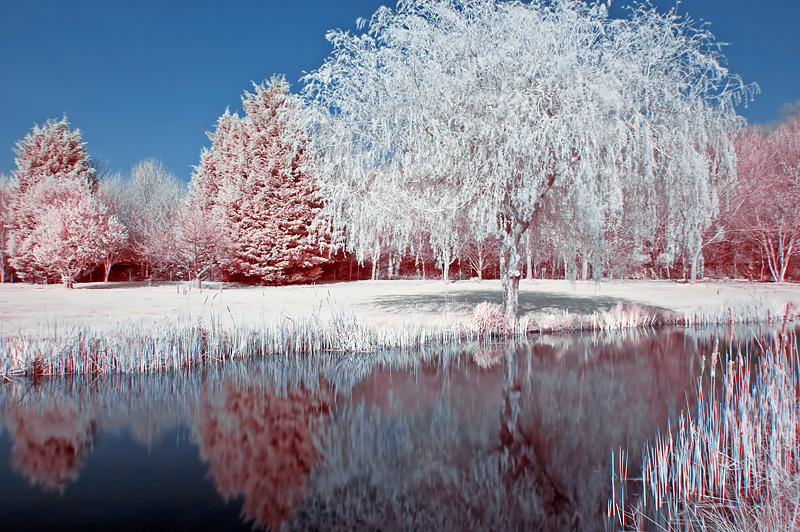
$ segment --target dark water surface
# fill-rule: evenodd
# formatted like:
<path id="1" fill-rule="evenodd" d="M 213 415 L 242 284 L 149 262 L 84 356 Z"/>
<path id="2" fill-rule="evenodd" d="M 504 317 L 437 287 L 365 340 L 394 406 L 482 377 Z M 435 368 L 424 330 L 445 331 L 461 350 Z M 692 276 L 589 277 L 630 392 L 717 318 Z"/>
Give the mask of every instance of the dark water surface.
<path id="1" fill-rule="evenodd" d="M 611 453 L 625 447 L 631 454 L 631 478 L 644 441 L 666 427 L 692 399 L 703 353 L 711 349 L 716 331 L 686 332 L 672 330 L 615 336 L 536 337 L 525 343 L 459 346 L 412 354 L 335 354 L 318 359 L 241 362 L 178 374 L 51 379 L 34 385 L 23 380 L 0 385 L 0 530 L 350 530 L 607 530 L 608 500 L 611 496 Z"/>

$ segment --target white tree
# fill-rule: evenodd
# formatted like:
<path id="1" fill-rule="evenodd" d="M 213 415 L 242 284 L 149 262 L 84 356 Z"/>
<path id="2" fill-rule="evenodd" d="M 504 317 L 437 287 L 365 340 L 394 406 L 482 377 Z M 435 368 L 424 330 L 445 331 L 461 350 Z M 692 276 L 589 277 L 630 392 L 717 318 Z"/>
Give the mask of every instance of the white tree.
<path id="1" fill-rule="evenodd" d="M 606 219 L 622 214 L 627 201 L 635 201 L 640 213 L 634 224 L 647 219 L 649 197 L 665 194 L 669 199 L 672 249 L 699 249 L 697 240 L 715 212 L 716 180 L 735 164 L 726 132 L 739 121 L 732 106 L 748 93 L 738 78 L 727 73 L 710 33 L 671 12 L 661 14 L 647 5 L 635 8 L 626 19 L 610 19 L 605 6 L 578 2 L 534 0 L 529 4 L 490 1 L 419 0 L 399 3 L 396 12 L 383 7 L 372 16 L 367 34 L 355 35 L 334 30 L 327 35 L 335 50 L 323 66 L 305 78 L 327 209 L 336 227 L 350 233 L 362 231 L 359 220 L 373 220 L 377 208 L 391 219 L 410 212 L 427 214 L 419 219 L 462 220 L 477 225 L 487 218 L 501 241 L 501 269 L 506 317 L 515 323 L 521 265 L 517 244 L 546 199 L 555 189 L 566 194 L 600 247 Z"/>
<path id="2" fill-rule="evenodd" d="M 130 211 L 131 203 L 128 196 L 129 190 L 119 174 L 107 175 L 100 183 L 97 194 L 99 201 L 104 205 L 108 212 L 114 216 L 124 230 L 124 233 L 113 231 L 106 235 L 105 252 L 102 258 L 104 269 L 104 282 L 108 282 L 111 268 L 123 258 L 131 255 L 130 228 Z"/>
<path id="3" fill-rule="evenodd" d="M 202 280 L 208 278 L 212 273 L 220 270 L 220 258 L 230 256 L 231 252 L 231 243 L 223 223 L 223 218 L 218 209 L 207 209 L 197 202 L 193 202 L 190 197 L 185 201 L 180 213 L 180 217 L 177 227 L 177 234 L 173 236 L 175 240 L 175 249 L 172 255 L 177 264 L 185 271 L 187 275 L 197 287 L 202 287 Z"/>
<path id="4" fill-rule="evenodd" d="M 150 158 L 138 162 L 133 168 L 125 187 L 121 218 L 129 230 L 133 253 L 141 264 L 144 275 L 149 278 L 154 270 L 163 270 L 173 262 L 176 248 L 175 242 L 183 200 L 186 193 L 186 187 L 156 159 Z"/>

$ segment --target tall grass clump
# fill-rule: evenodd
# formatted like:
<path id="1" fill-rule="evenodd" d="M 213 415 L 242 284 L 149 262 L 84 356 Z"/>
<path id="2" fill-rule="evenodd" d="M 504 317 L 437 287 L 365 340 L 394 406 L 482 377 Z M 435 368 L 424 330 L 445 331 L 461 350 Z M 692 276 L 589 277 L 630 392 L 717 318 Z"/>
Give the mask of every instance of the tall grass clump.
<path id="1" fill-rule="evenodd" d="M 421 347 L 441 346 L 481 340 L 481 334 L 467 327 L 457 326 L 434 328 L 415 323 L 377 328 L 357 317 L 351 309 L 333 308 L 330 317 L 324 321 L 315 314 L 297 318 L 282 315 L 271 322 L 264 322 L 257 326 L 238 325 L 223 327 L 221 317 L 213 314 L 206 319 L 199 317 L 186 317 L 155 323 L 130 321 L 95 329 L 80 326 L 37 334 L 0 337 L 0 379 L 23 376 L 36 380 L 40 377 L 59 375 L 136 373 L 179 370 L 195 367 L 223 364 L 234 359 L 313 359 L 323 364 L 353 356 L 386 358 L 386 351 L 392 351 L 392 359 L 409 361 Z"/>
<path id="2" fill-rule="evenodd" d="M 730 352 L 726 363 L 719 363 L 717 349 L 712 353 L 709 377 L 698 381 L 698 404 L 695 414 L 682 414 L 677 426 L 658 436 L 644 448 L 641 479 L 632 483 L 625 476 L 625 452 L 616 458 L 614 472 L 615 484 L 612 508 L 623 529 L 681 531 L 745 531 L 764 532 L 800 530 L 800 437 L 799 428 L 800 368 L 796 332 L 775 333 L 758 342 L 757 364 L 751 364 L 741 352 Z M 625 487 L 638 483 L 642 490 L 634 506 Z"/>
<path id="3" fill-rule="evenodd" d="M 683 318 L 683 325 L 690 327 L 700 327 L 719 324 L 761 324 L 795 320 L 799 317 L 797 308 L 790 303 L 784 306 L 770 300 L 759 300 L 752 299 L 748 300 L 734 301 L 724 305 L 715 305 L 703 307 L 692 311 L 685 312 Z"/>
<path id="4" fill-rule="evenodd" d="M 501 334 L 505 332 L 507 327 L 506 319 L 501 305 L 491 303 L 484 301 L 475 307 L 470 318 L 470 327 L 477 332 L 483 335 Z"/>

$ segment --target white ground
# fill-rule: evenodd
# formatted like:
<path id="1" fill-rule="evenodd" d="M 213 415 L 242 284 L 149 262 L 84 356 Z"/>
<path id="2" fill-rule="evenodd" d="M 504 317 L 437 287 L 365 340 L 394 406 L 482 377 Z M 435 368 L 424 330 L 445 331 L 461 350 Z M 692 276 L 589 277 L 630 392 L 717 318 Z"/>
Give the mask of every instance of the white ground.
<path id="1" fill-rule="evenodd" d="M 424 325 L 436 326 L 467 321 L 474 306 L 483 301 L 500 303 L 502 299 L 500 281 L 463 281 L 455 282 L 399 280 L 395 281 L 367 281 L 284 287 L 235 287 L 219 289 L 215 283 L 201 291 L 184 283 L 162 283 L 150 285 L 139 283 L 94 283 L 77 285 L 73 290 L 54 285 L 0 284 L 0 335 L 52 332 L 54 328 L 79 326 L 102 327 L 125 320 L 161 321 L 186 315 L 204 317 L 221 316 L 223 324 L 256 325 L 265 319 L 271 321 L 283 313 L 290 317 L 308 316 L 313 310 L 324 320 L 333 305 L 344 307 L 352 306 L 357 316 L 378 326 L 408 323 L 417 320 Z M 783 308 L 789 302 L 800 308 L 800 285 L 739 282 L 704 282 L 693 285 L 667 281 L 606 281 L 602 283 L 546 280 L 523 281 L 520 288 L 520 314 L 561 313 L 566 310 L 573 314 L 589 314 L 593 311 L 607 309 L 622 301 L 679 313 L 741 301 L 764 302 Z"/>

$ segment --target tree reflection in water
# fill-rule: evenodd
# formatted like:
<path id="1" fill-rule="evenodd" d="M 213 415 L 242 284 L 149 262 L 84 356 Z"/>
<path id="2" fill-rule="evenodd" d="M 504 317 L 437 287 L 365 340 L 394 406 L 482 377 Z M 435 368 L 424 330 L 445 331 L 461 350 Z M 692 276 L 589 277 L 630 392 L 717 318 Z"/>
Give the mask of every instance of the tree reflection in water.
<path id="1" fill-rule="evenodd" d="M 695 345 L 680 334 L 664 332 L 651 338 L 608 345 L 557 340 L 504 346 L 500 358 L 495 350 L 485 348 L 473 354 L 477 364 L 459 367 L 452 364 L 409 373 L 378 370 L 353 390 L 353 402 L 334 409 L 303 504 L 284 528 L 304 530 L 322 522 L 331 530 L 424 530 L 605 530 L 607 506 L 611 493 L 610 454 L 620 447 L 641 450 L 643 442 L 674 417 L 686 403 L 686 391 L 691 385 Z"/>
<path id="2" fill-rule="evenodd" d="M 65 488 L 68 483 L 77 481 L 84 454 L 91 450 L 94 432 L 94 423 L 74 407 L 53 404 L 45 406 L 17 405 L 5 413 L 3 421 L 6 428 L 13 437 L 11 460 L 12 468 L 23 476 L 33 486 L 38 486 L 47 491 L 57 491 L 63 494 Z"/>
<path id="3" fill-rule="evenodd" d="M 270 526 L 275 529 L 289 516 L 300 496 L 317 455 L 313 439 L 323 427 L 328 411 L 328 394 L 319 390 L 313 393 L 302 387 L 291 387 L 283 393 L 261 387 L 250 387 L 228 381 L 223 383 L 215 398 L 205 395 L 195 423 L 196 440 L 203 460 L 209 463 L 210 471 L 219 492 L 226 501 L 243 495 L 242 517 L 246 520 L 253 520 L 256 527 Z"/>

